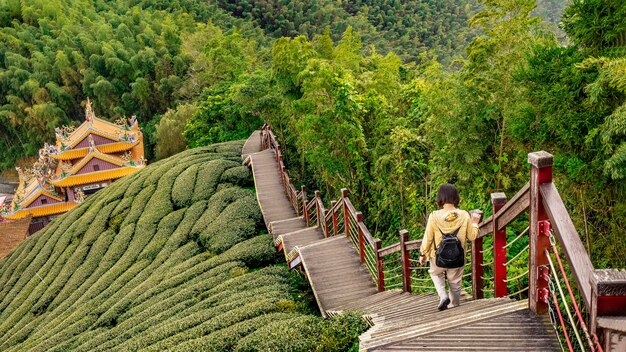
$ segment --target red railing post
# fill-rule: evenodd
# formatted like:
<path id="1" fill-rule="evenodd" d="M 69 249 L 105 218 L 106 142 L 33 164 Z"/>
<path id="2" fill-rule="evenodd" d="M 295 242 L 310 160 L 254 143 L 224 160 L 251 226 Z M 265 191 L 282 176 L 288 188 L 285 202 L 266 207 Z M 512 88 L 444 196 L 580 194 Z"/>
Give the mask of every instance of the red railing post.
<path id="1" fill-rule="evenodd" d="M 498 229 L 498 212 L 506 203 L 506 195 L 503 193 L 491 193 L 491 200 L 493 212 L 493 219 L 492 223 L 493 227 L 494 243 L 494 297 L 502 297 L 507 296 L 507 285 L 506 281 L 507 275 L 507 268 L 505 264 L 507 263 L 506 247 L 507 243 L 506 228 Z"/>
<path id="2" fill-rule="evenodd" d="M 294 189 L 293 182 L 291 178 L 289 178 L 287 186 L 287 190 L 291 204 L 295 211 L 296 211 L 296 215 L 300 215 L 298 213 L 298 209 L 297 202 L 295 194 L 293 194 L 292 190 Z"/>
<path id="3" fill-rule="evenodd" d="M 331 201 L 331 209 L 334 209 L 332 213 L 333 234 L 333 236 L 337 235 L 338 231 L 338 225 L 337 210 L 335 207 L 337 201 Z"/>
<path id="4" fill-rule="evenodd" d="M 342 200 L 343 204 L 344 218 L 344 226 L 345 234 L 349 239 L 350 233 L 350 217 L 349 210 L 347 206 L 346 205 L 346 198 L 348 198 L 348 189 L 343 188 L 345 189 L 341 189 Z"/>
<path id="5" fill-rule="evenodd" d="M 321 210 L 319 205 L 321 200 L 321 195 L 319 191 L 317 189 L 314 194 L 315 194 L 315 198 L 316 200 L 315 205 L 316 211 L 316 215 L 318 227 L 321 227 L 322 222 L 320 218 L 321 216 Z"/>
<path id="6" fill-rule="evenodd" d="M 308 216 L 307 203 L 307 199 L 305 187 L 303 184 L 301 187 L 301 195 L 302 211 L 303 219 L 304 217 L 307 227 L 308 225 L 309 218 Z"/>
<path id="7" fill-rule="evenodd" d="M 471 266 L 472 270 L 472 291 L 473 299 L 480 299 L 484 298 L 483 285 L 484 268 L 483 265 L 484 262 L 483 257 L 483 238 L 481 237 L 473 241 L 471 250 L 472 252 L 472 262 Z"/>
<path id="8" fill-rule="evenodd" d="M 590 334 L 604 337 L 604 351 L 609 352 L 623 351 L 626 346 L 626 271 L 614 269 L 597 269 L 593 271 L 590 279 L 591 289 L 590 326 Z"/>
<path id="9" fill-rule="evenodd" d="M 356 214 L 357 228 L 358 232 L 359 252 L 360 259 L 362 264 L 366 263 L 365 262 L 365 241 L 363 232 L 361 227 L 360 224 L 363 220 L 363 215 L 359 210 Z"/>
<path id="10" fill-rule="evenodd" d="M 374 245 L 374 249 L 376 258 L 377 274 L 377 287 L 379 292 L 381 292 L 385 291 L 384 275 L 383 264 L 383 259 L 380 255 L 380 250 L 382 247 L 382 241 L 379 239 L 375 239 Z"/>
<path id="11" fill-rule="evenodd" d="M 411 282 L 410 261 L 409 252 L 406 247 L 406 242 L 408 242 L 409 236 L 409 232 L 406 230 L 402 230 L 399 232 L 400 240 L 401 256 L 402 268 L 403 284 L 403 288 L 404 292 L 411 292 Z"/>
<path id="12" fill-rule="evenodd" d="M 552 182 L 552 174 L 553 156 L 545 151 L 541 151 L 528 154 L 528 162 L 531 166 L 530 175 L 530 222 L 529 226 L 530 230 L 529 241 L 529 309 L 536 314 L 545 314 L 548 310 L 547 296 L 548 288 L 548 283 L 545 276 L 540 271 L 547 267 L 548 261 L 545 255 L 545 250 L 550 248 L 548 233 L 549 227 L 548 216 L 544 208 L 542 197 L 539 187 L 542 184 Z"/>

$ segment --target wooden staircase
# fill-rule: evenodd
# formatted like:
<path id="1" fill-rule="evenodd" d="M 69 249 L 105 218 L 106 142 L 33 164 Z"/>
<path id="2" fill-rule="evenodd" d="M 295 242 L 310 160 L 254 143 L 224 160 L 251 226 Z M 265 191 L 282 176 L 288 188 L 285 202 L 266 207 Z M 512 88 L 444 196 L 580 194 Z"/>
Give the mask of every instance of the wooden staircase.
<path id="1" fill-rule="evenodd" d="M 273 148 L 262 150 L 252 147 L 260 138 L 256 131 L 246 143 L 242 152 L 246 164 L 252 168 L 256 187 L 257 197 L 267 228 L 273 235 L 277 248 L 283 252 L 291 268 L 301 265 L 306 274 L 322 315 L 329 318 L 345 311 L 360 311 L 372 327 L 359 337 L 361 351 L 459 351 L 463 350 L 484 351 L 560 351 L 554 330 L 545 317 L 539 317 L 528 310 L 528 302 L 501 298 L 473 300 L 467 295 L 463 296 L 460 306 L 443 311 L 437 311 L 438 297 L 433 294 L 415 295 L 397 290 L 379 292 L 375 279 L 363 263 L 353 241 L 349 237 L 341 235 L 325 238 L 325 232 L 318 226 L 307 227 L 306 220 L 295 211 L 293 194 L 285 195 L 286 182 L 281 171 L 282 166 Z"/>

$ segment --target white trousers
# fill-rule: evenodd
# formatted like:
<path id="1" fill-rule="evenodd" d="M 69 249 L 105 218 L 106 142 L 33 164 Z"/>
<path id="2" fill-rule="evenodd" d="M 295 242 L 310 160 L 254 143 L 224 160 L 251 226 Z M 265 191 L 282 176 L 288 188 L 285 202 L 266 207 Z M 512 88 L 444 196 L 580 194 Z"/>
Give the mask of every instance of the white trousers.
<path id="1" fill-rule="evenodd" d="M 441 301 L 449 297 L 450 299 L 450 307 L 455 307 L 459 305 L 460 299 L 462 279 L 464 267 L 449 269 L 441 268 L 436 265 L 436 258 L 430 258 L 430 266 L 429 273 L 439 296 Z M 449 296 L 446 292 L 446 276 L 450 290 Z"/>

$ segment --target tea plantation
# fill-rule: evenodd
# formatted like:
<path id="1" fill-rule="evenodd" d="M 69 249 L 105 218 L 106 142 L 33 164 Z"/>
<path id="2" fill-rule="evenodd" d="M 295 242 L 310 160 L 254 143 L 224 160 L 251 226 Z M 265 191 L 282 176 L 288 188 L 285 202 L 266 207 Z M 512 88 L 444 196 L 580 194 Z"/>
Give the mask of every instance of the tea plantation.
<path id="1" fill-rule="evenodd" d="M 363 330 L 363 323 L 356 315 L 326 321 L 312 313 L 303 299 L 299 284 L 302 280 L 277 262 L 271 236 L 264 234 L 261 215 L 252 189 L 253 185 L 249 170 L 241 164 L 241 142 L 230 142 L 186 151 L 148 166 L 145 170 L 120 180 L 99 192 L 75 209 L 57 218 L 47 227 L 30 238 L 0 262 L 0 351 L 102 351 L 106 350 L 143 351 L 344 351 L 353 347 L 355 337 Z"/>

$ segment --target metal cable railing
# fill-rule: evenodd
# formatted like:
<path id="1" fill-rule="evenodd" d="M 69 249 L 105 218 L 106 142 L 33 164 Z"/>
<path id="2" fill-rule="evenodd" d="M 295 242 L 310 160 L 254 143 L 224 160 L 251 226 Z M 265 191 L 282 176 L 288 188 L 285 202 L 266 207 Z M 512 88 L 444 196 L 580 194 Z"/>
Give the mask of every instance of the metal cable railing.
<path id="1" fill-rule="evenodd" d="M 565 269 L 557 247 L 556 238 L 551 230 L 548 230 L 552 253 L 546 249 L 544 251 L 550 269 L 551 275 L 548 279 L 549 287 L 549 291 L 552 298 L 553 304 L 559 317 L 559 321 L 569 350 L 573 351 L 572 341 L 569 337 L 568 331 L 573 331 L 577 344 L 581 351 L 586 351 L 580 335 L 579 328 L 583 332 L 586 341 L 591 351 L 603 351 L 602 347 L 599 343 L 597 336 L 590 334 L 578 304 L 577 299 L 573 292 Z M 568 327 L 562 315 L 560 308 L 561 303 L 565 310 L 569 325 Z M 562 279 L 570 296 L 566 296 L 560 282 Z M 552 254 L 556 260 L 561 276 L 559 277 L 553 259 L 552 261 Z M 571 303 L 577 319 L 575 319 L 569 306 L 568 301 Z M 558 291 L 560 301 L 557 296 L 557 290 L 555 290 L 555 284 Z"/>

